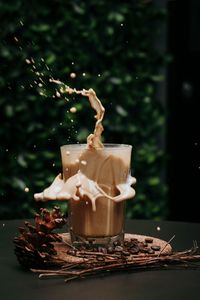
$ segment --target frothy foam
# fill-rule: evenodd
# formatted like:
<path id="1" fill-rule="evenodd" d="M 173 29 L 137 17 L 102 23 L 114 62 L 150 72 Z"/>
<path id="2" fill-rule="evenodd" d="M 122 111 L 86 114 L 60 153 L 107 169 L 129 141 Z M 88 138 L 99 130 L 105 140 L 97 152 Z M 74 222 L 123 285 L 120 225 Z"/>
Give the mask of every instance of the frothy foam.
<path id="1" fill-rule="evenodd" d="M 135 197 L 135 190 L 130 186 L 136 183 L 136 179 L 129 174 L 129 161 L 126 163 L 119 157 L 124 150 L 119 149 L 115 156 L 111 153 L 107 153 L 107 149 L 101 149 L 103 150 L 89 149 L 84 150 L 78 162 L 73 163 L 70 162 L 70 154 L 64 153 L 65 157 L 63 160 L 63 175 L 59 174 L 54 180 L 50 187 L 46 188 L 43 193 L 35 194 L 35 200 L 39 201 L 56 200 L 68 200 L 72 199 L 77 201 L 86 197 L 91 201 L 93 211 L 96 211 L 96 201 L 98 198 L 105 197 L 114 201 L 117 202 L 129 199 Z"/>

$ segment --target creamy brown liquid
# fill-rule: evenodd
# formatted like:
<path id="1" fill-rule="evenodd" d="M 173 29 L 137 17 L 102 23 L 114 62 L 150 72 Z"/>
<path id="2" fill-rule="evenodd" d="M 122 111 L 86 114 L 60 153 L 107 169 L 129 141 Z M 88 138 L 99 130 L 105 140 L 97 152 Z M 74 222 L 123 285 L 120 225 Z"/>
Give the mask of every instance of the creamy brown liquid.
<path id="1" fill-rule="evenodd" d="M 127 146 L 123 146 L 111 149 L 103 146 L 100 140 L 103 129 L 102 122 L 105 111 L 100 101 L 92 89 L 79 91 L 66 87 L 66 92 L 79 94 L 88 97 L 92 107 L 97 113 L 95 117 L 97 120 L 95 126 L 94 132 L 87 137 L 87 146 L 83 147 L 70 145 L 61 147 L 63 171 L 62 175 L 60 174 L 56 177 L 50 187 L 46 189 L 41 193 L 34 195 L 36 201 L 59 200 L 69 200 L 70 210 L 70 217 L 69 215 L 71 229 L 78 235 L 83 236 L 94 236 L 98 237 L 118 235 L 121 232 L 123 227 L 124 201 L 134 197 L 136 191 L 130 186 L 137 181 L 129 175 L 130 167 L 131 148 Z"/>

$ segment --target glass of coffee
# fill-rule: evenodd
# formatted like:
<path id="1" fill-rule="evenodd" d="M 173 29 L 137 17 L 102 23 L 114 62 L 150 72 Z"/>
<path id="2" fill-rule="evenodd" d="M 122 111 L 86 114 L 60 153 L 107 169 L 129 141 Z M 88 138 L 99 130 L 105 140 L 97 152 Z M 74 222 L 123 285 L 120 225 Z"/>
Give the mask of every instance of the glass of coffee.
<path id="1" fill-rule="evenodd" d="M 61 145 L 61 153 L 63 172 L 63 180 L 68 184 L 68 191 L 76 185 L 76 192 L 69 201 L 68 212 L 70 234 L 72 242 L 77 244 L 100 245 L 108 246 L 118 241 L 122 244 L 124 237 L 125 200 L 134 197 L 134 191 L 131 187 L 131 183 L 130 168 L 132 146 L 120 144 L 104 144 L 104 148 L 87 148 L 87 144 Z"/>

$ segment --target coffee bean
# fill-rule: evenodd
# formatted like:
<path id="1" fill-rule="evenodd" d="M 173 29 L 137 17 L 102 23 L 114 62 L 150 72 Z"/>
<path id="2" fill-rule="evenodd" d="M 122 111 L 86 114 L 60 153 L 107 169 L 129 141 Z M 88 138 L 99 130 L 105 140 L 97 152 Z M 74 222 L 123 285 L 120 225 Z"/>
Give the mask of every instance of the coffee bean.
<path id="1" fill-rule="evenodd" d="M 146 238 L 145 241 L 147 243 L 152 243 L 153 241 L 153 239 L 151 238 Z"/>
<path id="2" fill-rule="evenodd" d="M 134 242 L 138 242 L 138 239 L 134 238 L 131 238 L 131 241 Z"/>
<path id="3" fill-rule="evenodd" d="M 151 249 L 155 251 L 159 251 L 160 250 L 160 246 L 156 245 L 152 245 L 151 248 Z"/>
<path id="4" fill-rule="evenodd" d="M 153 250 L 150 248 L 148 248 L 148 253 L 150 254 L 154 254 L 155 253 L 154 250 Z"/>
<path id="5" fill-rule="evenodd" d="M 123 253 L 125 256 L 129 256 L 131 254 L 127 251 L 123 251 Z"/>
<path id="6" fill-rule="evenodd" d="M 107 253 L 111 253 L 110 254 L 114 252 L 114 251 L 113 247 L 109 246 L 111 247 L 108 247 L 107 251 L 109 252 Z"/>
<path id="7" fill-rule="evenodd" d="M 121 251 L 119 252 L 123 251 L 123 247 L 121 246 L 116 246 L 115 249 L 115 251 Z"/>
<path id="8" fill-rule="evenodd" d="M 145 247 L 146 248 L 142 248 L 139 250 L 143 253 L 150 253 L 148 252 L 149 250 L 149 249 Z"/>
<path id="9" fill-rule="evenodd" d="M 121 245 L 120 241 L 114 241 L 113 244 L 115 246 L 120 246 Z"/>
<path id="10" fill-rule="evenodd" d="M 131 255 L 132 254 L 136 254 L 139 253 L 140 250 L 139 247 L 135 246 L 136 247 L 132 247 L 130 250 Z"/>

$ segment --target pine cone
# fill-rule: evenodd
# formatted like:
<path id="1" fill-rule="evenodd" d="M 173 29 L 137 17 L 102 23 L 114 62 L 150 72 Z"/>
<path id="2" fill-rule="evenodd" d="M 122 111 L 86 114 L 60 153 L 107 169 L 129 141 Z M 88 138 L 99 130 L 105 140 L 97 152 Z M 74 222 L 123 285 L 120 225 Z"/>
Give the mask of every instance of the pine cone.
<path id="1" fill-rule="evenodd" d="M 47 209 L 41 208 L 40 213 L 35 215 L 35 225 L 32 225 L 30 222 L 24 221 L 25 227 L 19 227 L 19 231 L 20 235 L 14 238 L 15 249 L 15 253 L 17 257 L 19 262 L 23 267 L 27 269 L 34 268 L 40 268 L 50 264 L 52 256 L 56 255 L 56 251 L 54 248 L 53 242 L 61 242 L 61 237 L 57 233 L 53 233 L 52 231 L 61 227 L 66 224 L 66 220 L 61 212 L 59 207 L 54 207 L 51 213 Z"/>

